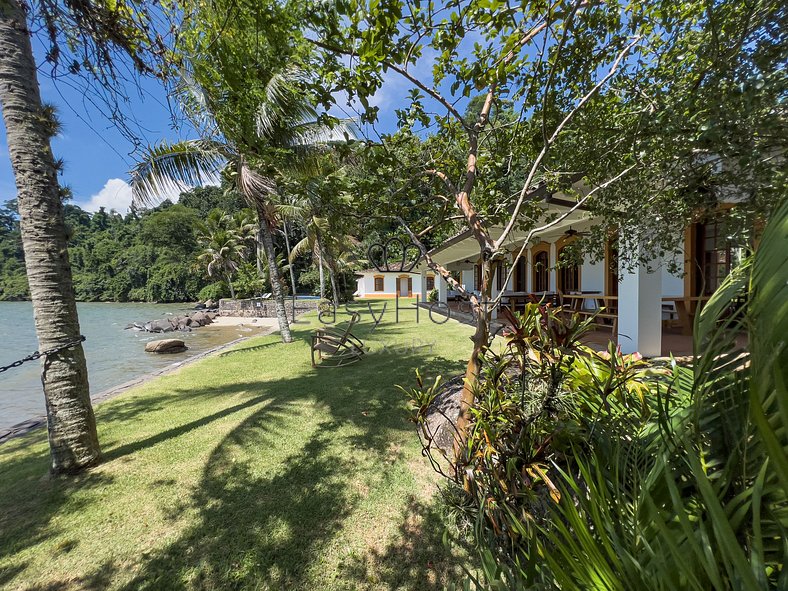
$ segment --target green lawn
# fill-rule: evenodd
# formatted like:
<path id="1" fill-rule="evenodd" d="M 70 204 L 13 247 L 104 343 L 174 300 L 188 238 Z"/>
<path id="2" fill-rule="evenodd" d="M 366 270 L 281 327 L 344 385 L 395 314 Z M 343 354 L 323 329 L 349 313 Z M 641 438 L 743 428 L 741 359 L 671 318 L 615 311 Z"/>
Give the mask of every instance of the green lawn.
<path id="1" fill-rule="evenodd" d="M 105 462 L 77 479 L 49 479 L 45 433 L 40 430 L 0 446 L 0 588 L 25 589 L 111 588 L 116 589 L 432 589 L 458 577 L 459 556 L 441 545 L 443 531 L 434 499 L 436 479 L 421 453 L 413 427 L 404 420 L 403 397 L 394 384 L 412 384 L 414 368 L 421 367 L 430 375 L 457 373 L 469 348 L 470 328 L 452 321 L 438 327 L 423 314 L 417 326 L 414 312 L 403 312 L 397 325 L 390 305 L 382 324 L 370 335 L 371 320 L 366 314 L 357 333 L 374 348 L 363 361 L 340 369 L 311 369 L 307 340 L 317 321 L 312 315 L 296 324 L 296 343 L 282 345 L 277 334 L 248 340 L 228 351 L 155 380 L 98 407 L 97 417 Z"/>

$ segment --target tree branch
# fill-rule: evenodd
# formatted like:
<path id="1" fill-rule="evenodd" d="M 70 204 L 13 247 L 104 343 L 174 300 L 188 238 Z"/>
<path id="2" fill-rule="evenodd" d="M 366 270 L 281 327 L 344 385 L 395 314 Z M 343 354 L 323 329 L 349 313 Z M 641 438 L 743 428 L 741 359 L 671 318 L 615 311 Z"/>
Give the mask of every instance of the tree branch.
<path id="1" fill-rule="evenodd" d="M 447 269 L 433 260 L 428 251 L 418 236 L 414 233 L 403 219 L 398 216 L 393 216 L 401 225 L 412 241 L 420 250 L 428 266 L 434 271 L 440 274 L 447 282 L 451 286 L 459 293 L 466 297 L 474 297 L 473 294 L 469 294 L 466 289 L 455 280 Z"/>
<path id="2" fill-rule="evenodd" d="M 532 165 L 510 219 L 501 235 L 495 243 L 494 250 L 498 250 L 511 232 L 515 224 L 520 210 L 524 201 L 527 196 L 537 170 L 548 151 L 566 125 L 573 119 L 576 114 L 615 74 L 621 62 L 627 53 L 642 39 L 638 36 L 632 42 L 619 52 L 610 69 L 606 75 L 588 92 L 581 99 L 559 124 L 543 147 Z"/>
<path id="3" fill-rule="evenodd" d="M 542 226 L 530 230 L 523 243 L 517 255 L 513 260 L 509 271 L 503 285 L 507 285 L 512 277 L 518 261 L 522 256 L 531 240 L 536 234 L 550 229 L 565 219 L 580 208 L 594 193 L 607 187 L 624 176 L 636 167 L 638 164 L 633 164 L 610 179 L 594 188 L 569 209 L 554 220 Z M 499 304 L 504 292 L 502 289 L 493 301 L 492 308 L 495 308 Z"/>

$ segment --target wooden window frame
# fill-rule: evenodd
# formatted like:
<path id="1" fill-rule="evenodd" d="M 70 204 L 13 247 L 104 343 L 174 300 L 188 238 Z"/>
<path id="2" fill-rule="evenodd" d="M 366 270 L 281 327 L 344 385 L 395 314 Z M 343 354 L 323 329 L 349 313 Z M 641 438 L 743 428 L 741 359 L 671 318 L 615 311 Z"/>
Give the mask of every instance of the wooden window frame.
<path id="1" fill-rule="evenodd" d="M 556 280 L 556 290 L 561 293 L 580 292 L 582 284 L 582 265 L 575 263 L 569 266 L 558 266 L 558 263 L 561 259 L 561 253 L 577 239 L 573 237 L 560 239 L 556 244 L 556 269 L 557 273 Z M 568 273 L 573 273 L 576 277 L 576 285 L 570 289 L 567 289 L 565 284 Z"/>
<path id="2" fill-rule="evenodd" d="M 531 288 L 531 292 L 550 292 L 550 243 L 543 242 L 533 247 L 531 251 L 532 279 Z M 538 266 L 537 257 L 544 254 L 546 262 L 543 272 Z M 545 282 L 544 289 L 538 289 L 539 285 L 538 274 L 544 272 L 544 278 Z"/>
<path id="3" fill-rule="evenodd" d="M 374 275 L 373 278 L 373 288 L 374 292 L 379 293 L 385 291 L 385 277 L 382 275 Z M 378 280 L 380 280 L 380 285 L 380 289 L 378 289 Z"/>

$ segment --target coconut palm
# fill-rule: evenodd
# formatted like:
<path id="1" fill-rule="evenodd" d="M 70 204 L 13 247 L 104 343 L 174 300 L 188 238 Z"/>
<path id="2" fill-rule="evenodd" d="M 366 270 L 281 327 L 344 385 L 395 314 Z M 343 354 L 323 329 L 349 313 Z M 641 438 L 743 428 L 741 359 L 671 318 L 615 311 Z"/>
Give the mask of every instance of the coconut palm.
<path id="1" fill-rule="evenodd" d="M 338 162 L 335 154 L 326 154 L 317 159 L 309 176 L 296 176 L 288 180 L 294 189 L 288 203 L 279 205 L 282 215 L 295 220 L 303 227 L 305 234 L 304 238 L 294 246 L 290 253 L 289 258 L 291 263 L 299 256 L 311 254 L 313 262 L 319 268 L 320 278 L 321 299 L 324 297 L 324 267 L 328 269 L 334 304 L 339 306 L 339 293 L 337 278 L 340 270 L 352 250 L 355 239 L 342 231 L 343 220 L 336 199 L 343 189 L 345 177 L 345 170 Z"/>
<path id="2" fill-rule="evenodd" d="M 207 234 L 203 234 L 199 239 L 203 247 L 203 251 L 197 257 L 199 263 L 205 266 L 209 276 L 221 275 L 227 282 L 230 292 L 231 298 L 235 299 L 235 293 L 232 281 L 232 277 L 237 270 L 246 248 L 238 239 L 237 235 L 233 231 L 226 229 L 219 229 Z"/>
<path id="3" fill-rule="evenodd" d="M 172 144 L 165 142 L 149 148 L 141 161 L 131 173 L 134 199 L 137 203 L 150 202 L 163 192 L 187 185 L 214 183 L 221 174 L 257 213 L 259 227 L 259 240 L 268 263 L 270 281 L 283 342 L 292 342 L 292 337 L 286 312 L 280 271 L 277 265 L 273 235 L 280 221 L 274 199 L 278 191 L 275 177 L 281 169 L 303 168 L 313 154 L 329 143 L 339 139 L 339 134 L 318 120 L 317 114 L 294 85 L 300 75 L 296 72 L 286 71 L 272 75 L 265 88 L 265 99 L 254 114 L 256 142 L 243 137 L 243 145 L 221 135 L 207 108 L 208 102 L 200 99 L 200 91 L 192 84 L 184 84 L 185 103 L 195 118 L 200 117 L 198 129 L 213 130 L 211 139 L 188 140 Z M 248 147 L 254 142 L 254 151 Z"/>
<path id="4" fill-rule="evenodd" d="M 16 0 L 4 0 L 0 5 L 0 102 L 6 129 L 9 154 L 16 181 L 21 234 L 39 347 L 41 351 L 72 342 L 76 343 L 73 347 L 45 357 L 42 364 L 42 382 L 46 408 L 52 472 L 74 472 L 99 461 L 100 451 L 94 415 L 90 400 L 87 368 L 83 349 L 79 342 L 80 330 L 67 247 L 67 240 L 60 189 L 57 178 L 57 166 L 50 147 L 50 138 L 58 131 L 41 100 L 28 23 L 30 7 Z M 91 7 L 69 5 L 68 10 L 83 11 Z M 86 35 L 101 34 L 101 26 Z"/>

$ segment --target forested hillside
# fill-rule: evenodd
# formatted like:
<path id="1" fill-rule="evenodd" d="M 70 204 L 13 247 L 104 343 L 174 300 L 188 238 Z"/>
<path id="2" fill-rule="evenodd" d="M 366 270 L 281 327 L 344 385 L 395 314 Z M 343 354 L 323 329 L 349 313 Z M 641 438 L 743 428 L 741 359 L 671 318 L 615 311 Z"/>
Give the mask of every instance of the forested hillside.
<path id="1" fill-rule="evenodd" d="M 205 269 L 197 265 L 197 257 L 201 250 L 195 231 L 197 225 L 213 208 L 230 213 L 240 210 L 244 205 L 236 198 L 215 187 L 193 189 L 182 194 L 177 204 L 167 201 L 152 209 L 129 212 L 125 216 L 102 209 L 92 214 L 71 203 L 65 203 L 65 216 L 69 234 L 69 249 L 77 298 L 83 301 L 131 301 L 164 302 L 192 301 L 229 295 L 226 284 L 208 276 Z M 0 300 L 23 300 L 29 297 L 15 201 L 7 201 L 0 209 Z M 244 296 L 260 293 L 264 286 L 257 277 L 253 257 L 238 270 L 237 291 Z"/>

